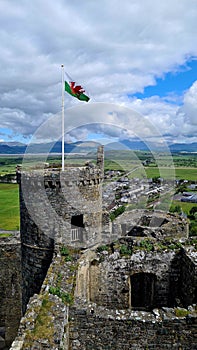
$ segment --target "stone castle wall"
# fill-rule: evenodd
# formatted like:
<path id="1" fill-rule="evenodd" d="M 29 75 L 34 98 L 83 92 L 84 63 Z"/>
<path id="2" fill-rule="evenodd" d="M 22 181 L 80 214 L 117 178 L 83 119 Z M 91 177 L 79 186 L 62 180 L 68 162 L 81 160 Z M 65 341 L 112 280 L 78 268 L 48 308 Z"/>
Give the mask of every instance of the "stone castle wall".
<path id="1" fill-rule="evenodd" d="M 60 246 L 55 255 L 54 256 L 39 294 L 34 294 L 34 296 L 30 298 L 25 315 L 21 320 L 20 326 L 18 331 L 18 335 L 12 345 L 11 350 L 39 350 L 43 349 L 48 350 L 69 349 L 69 323 L 70 319 L 69 314 L 69 309 L 73 302 L 74 290 L 75 289 L 77 265 L 78 253 L 71 250 L 72 254 L 72 259 L 65 260 L 65 256 L 60 254 L 61 248 Z"/>
<path id="2" fill-rule="evenodd" d="M 122 236 L 143 237 L 152 237 L 160 239 L 163 237 L 176 238 L 188 238 L 189 230 L 188 220 L 173 214 L 155 210 L 153 214 L 149 210 L 136 209 L 131 212 L 125 212 L 120 216 L 113 222 L 112 234 L 115 240 L 116 239 Z"/>
<path id="3" fill-rule="evenodd" d="M 98 308 L 93 305 L 89 305 L 89 307 L 81 309 L 71 309 L 70 314 L 70 341 L 69 350 L 119 350 L 143 350 L 147 349 L 152 350 L 182 350 L 196 350 L 196 316 L 189 312 L 187 317 L 177 317 L 174 309 L 169 309 L 157 310 L 153 313 L 135 311 L 131 312 L 120 311 L 114 310 L 114 312 L 105 308 Z"/>
<path id="4" fill-rule="evenodd" d="M 78 247 L 88 247 L 94 244 L 101 241 L 102 215 L 102 198 L 103 150 L 101 146 L 98 151 L 97 165 L 91 164 L 81 167 L 67 167 L 63 172 L 57 169 L 42 169 L 23 171 L 19 171 L 17 175 L 19 185 L 20 199 L 20 224 L 22 250 L 23 302 L 23 310 L 24 312 L 29 299 L 34 293 L 38 293 L 51 262 L 55 244 L 63 244 Z"/>
<path id="5" fill-rule="evenodd" d="M 10 346 L 14 338 L 15 338 L 20 321 L 22 313 L 21 280 L 21 247 L 19 238 L 18 234 L 13 232 L 9 237 L 0 237 L 0 304 L 0 349 L 7 350 Z"/>
<path id="6" fill-rule="evenodd" d="M 54 239 L 58 242 L 72 245 L 87 246 L 100 241 L 102 205 L 101 200 L 101 179 L 99 169 L 81 167 L 79 168 L 67 168 L 64 172 L 56 171 L 35 171 L 22 173 L 19 180 L 20 188 L 21 224 L 22 222 L 21 235 L 25 236 L 25 227 L 27 227 L 32 237 L 26 238 L 37 244 L 41 236 L 33 234 L 39 230 L 49 237 Z M 78 243 L 72 239 L 71 230 L 71 220 L 73 216 L 82 215 L 83 215 L 83 226 L 84 236 Z"/>
<path id="7" fill-rule="evenodd" d="M 118 242 L 105 248 L 105 250 L 98 252 L 88 252 L 81 258 L 78 271 L 75 296 L 83 300 L 87 300 L 101 306 L 112 309 L 122 309 L 135 308 L 143 310 L 164 307 L 173 307 L 177 306 L 186 307 L 196 302 L 196 270 L 197 264 L 193 259 L 190 251 L 183 249 L 164 249 L 162 250 L 155 248 L 151 252 L 145 248 L 141 250 L 136 246 L 131 247 L 131 238 L 121 238 Z M 139 245 L 139 241 L 135 242 Z"/>
<path id="8" fill-rule="evenodd" d="M 91 250 L 83 253 L 75 252 L 70 249 L 71 260 L 57 252 L 49 269 L 39 295 L 35 295 L 31 299 L 24 317 L 21 322 L 17 338 L 12 345 L 11 350 L 40 350 L 44 349 L 51 350 L 121 350 L 137 350 L 144 349 L 157 350 L 174 349 L 195 350 L 196 346 L 197 311 L 195 305 L 185 308 L 163 306 L 159 309 L 154 307 L 151 311 L 136 310 L 130 306 L 126 308 L 119 292 L 119 278 L 116 283 L 112 280 L 114 272 L 116 277 L 126 275 L 122 265 L 127 266 L 128 257 L 122 256 L 120 269 L 113 269 L 108 256 L 104 250 L 101 254 Z M 92 294 L 91 289 L 95 287 L 89 283 L 91 278 L 89 275 L 90 263 L 95 261 L 96 256 L 107 263 L 108 277 L 112 276 L 109 281 L 105 281 L 108 285 L 108 291 L 110 285 L 113 281 L 113 293 L 110 293 L 107 308 L 104 297 L 104 305 L 100 305 L 90 300 Z M 112 298 L 117 295 L 123 303 L 119 302 L 116 308 Z M 187 252 L 183 259 L 189 260 L 193 264 L 191 252 Z M 174 258 L 176 254 L 172 253 L 165 256 L 166 260 Z M 148 258 L 146 269 L 150 263 Z"/>

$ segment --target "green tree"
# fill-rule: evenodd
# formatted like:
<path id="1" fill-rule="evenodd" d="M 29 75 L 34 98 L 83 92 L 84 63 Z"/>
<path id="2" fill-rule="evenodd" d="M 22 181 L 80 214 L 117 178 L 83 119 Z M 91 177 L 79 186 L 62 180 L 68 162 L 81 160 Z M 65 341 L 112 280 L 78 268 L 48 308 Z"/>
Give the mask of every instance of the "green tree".
<path id="1" fill-rule="evenodd" d="M 172 205 L 169 211 L 172 213 L 176 213 L 181 214 L 182 210 L 181 206 L 179 205 L 172 206 L 174 205 Z"/>
<path id="2" fill-rule="evenodd" d="M 111 213 L 110 214 L 110 218 L 112 222 L 117 216 L 118 216 L 122 214 L 125 210 L 125 206 L 123 206 L 125 205 L 121 206 Z"/>
<path id="3" fill-rule="evenodd" d="M 189 210 L 190 215 L 195 215 L 193 214 L 197 213 L 197 206 L 193 206 L 190 210 L 190 212 Z"/>
<path id="4" fill-rule="evenodd" d="M 197 236 L 197 221 L 191 221 L 189 227 L 189 236 Z"/>

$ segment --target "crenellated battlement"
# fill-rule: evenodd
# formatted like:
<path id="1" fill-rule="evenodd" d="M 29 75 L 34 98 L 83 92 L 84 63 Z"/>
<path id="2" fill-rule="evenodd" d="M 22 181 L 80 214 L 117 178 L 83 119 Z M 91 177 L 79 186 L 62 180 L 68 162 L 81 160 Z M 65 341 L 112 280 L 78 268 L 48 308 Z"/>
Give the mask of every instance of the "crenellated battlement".
<path id="1" fill-rule="evenodd" d="M 23 181 L 27 181 L 29 186 L 40 186 L 44 183 L 45 188 L 51 188 L 60 187 L 62 182 L 68 186 L 76 185 L 80 187 L 81 186 L 93 186 L 101 183 L 102 179 L 103 179 L 101 170 L 97 167 L 87 166 L 82 167 L 66 167 L 63 173 L 60 169 L 33 169 L 30 171 L 25 171 L 21 170 L 17 172 L 17 180 L 20 184 L 22 176 Z"/>

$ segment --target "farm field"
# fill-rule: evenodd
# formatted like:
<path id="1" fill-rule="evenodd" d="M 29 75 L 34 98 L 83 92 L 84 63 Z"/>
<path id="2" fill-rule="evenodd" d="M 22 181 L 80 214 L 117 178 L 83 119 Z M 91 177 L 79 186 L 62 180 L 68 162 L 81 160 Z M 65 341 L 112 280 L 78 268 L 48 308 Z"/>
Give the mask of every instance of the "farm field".
<path id="1" fill-rule="evenodd" d="M 136 177 L 152 177 L 159 176 L 159 171 L 152 154 L 150 152 L 140 151 L 131 151 L 107 151 L 105 155 L 105 170 L 118 170 L 131 171 L 135 168 L 139 168 L 132 175 Z M 184 178 L 190 180 L 196 180 L 197 176 L 197 155 L 189 155 L 191 154 L 183 155 L 168 155 L 159 153 L 154 156 L 158 161 L 159 167 L 163 177 L 169 178 L 173 176 L 173 168 L 176 168 L 176 179 Z M 23 155 L 11 156 L 4 156 L 0 155 L 0 176 L 9 173 L 15 173 L 16 164 L 23 164 Z M 47 159 L 45 155 L 29 155 L 25 160 L 25 165 L 33 165 L 47 161 L 50 165 L 54 163 L 61 165 L 61 156 L 53 155 L 50 154 Z M 83 165 L 87 160 L 96 162 L 96 155 L 92 153 L 88 153 L 87 155 L 69 155 L 65 160 L 65 164 L 76 164 Z M 148 164 L 143 164 L 143 162 L 148 162 Z"/>
<path id="2" fill-rule="evenodd" d="M 197 168 L 187 167 L 189 168 L 178 168 L 178 167 L 175 169 L 176 173 L 176 178 L 179 179 L 185 179 L 193 181 L 197 181 Z"/>
<path id="3" fill-rule="evenodd" d="M 197 157 L 193 155 L 173 155 L 174 167 L 172 167 L 168 156 L 161 154 L 161 165 L 159 170 L 153 160 L 149 165 L 144 165 L 141 163 L 152 158 L 151 154 L 146 152 L 120 151 L 112 152 L 108 153 L 105 159 L 105 170 L 122 170 L 129 173 L 129 178 L 147 178 L 162 177 L 165 179 L 174 179 L 174 170 L 176 175 L 176 179 L 185 179 L 191 181 L 197 181 Z M 6 184 L 0 183 L 0 230 L 19 230 L 19 209 L 18 188 L 18 184 Z M 15 173 L 15 168 L 17 164 L 21 164 L 23 160 L 22 156 L 16 155 L 18 156 L 0 156 L 0 175 L 3 175 L 11 173 Z M 86 156 L 70 156 L 65 160 L 65 164 L 73 164 L 84 165 L 85 161 L 89 160 L 95 162 L 96 160 L 94 154 L 89 154 Z M 190 203 L 177 202 L 172 201 L 174 205 L 179 204 L 184 212 L 188 213 L 191 208 L 194 204 Z M 55 163 L 61 165 L 61 157 L 55 156 L 50 156 L 47 160 L 50 163 Z M 38 158 L 34 158 L 31 164 L 33 165 L 37 160 L 41 161 L 40 155 Z M 162 200 L 164 205 L 165 199 Z"/>
<path id="4" fill-rule="evenodd" d="M 188 215 L 190 210 L 192 209 L 190 208 L 196 207 L 197 209 L 197 203 L 182 202 L 177 200 L 173 200 L 172 203 L 174 206 L 178 205 L 176 206 L 180 206 L 183 212 Z"/>
<path id="5" fill-rule="evenodd" d="M 130 180 L 132 178 L 148 178 L 161 177 L 168 180 L 177 178 L 177 180 L 181 179 L 185 179 L 191 181 L 197 181 L 197 168 L 187 167 L 189 168 L 183 167 L 177 167 L 173 168 L 167 167 L 152 167 L 135 166 L 134 164 L 131 166 L 126 165 L 121 167 L 116 163 L 111 163 L 111 166 L 112 170 L 118 170 L 122 169 L 131 173 L 129 175 Z M 107 169 L 111 168 L 110 167 L 110 164 L 109 163 Z M 123 165 L 122 161 L 119 163 Z"/>
<path id="6" fill-rule="evenodd" d="M 50 157 L 46 159 L 47 158 L 41 155 L 39 156 L 32 156 L 23 160 L 23 157 L 9 156 L 10 157 L 4 156 L 0 156 L 0 176 L 3 175 L 1 176 L 8 174 L 15 174 L 16 168 L 18 164 L 23 166 L 25 168 L 37 166 L 41 163 L 43 167 L 43 163 L 48 162 L 51 166 L 54 162 L 57 166 L 61 166 L 61 157 L 56 155 Z M 69 158 L 65 158 L 65 165 L 67 164 L 71 164 L 84 165 L 85 161 L 89 159 L 87 158 L 75 158 L 71 157 Z"/>
<path id="7" fill-rule="evenodd" d="M 18 185 L 16 184 L 4 184 L 0 183 L 0 230 L 19 230 L 19 196 Z"/>
<path id="8" fill-rule="evenodd" d="M 176 167 L 174 168 L 176 179 L 186 179 L 190 181 L 196 181 L 197 179 L 197 168 L 190 167 Z M 151 178 L 156 176 L 160 176 L 166 179 L 172 179 L 174 175 L 173 176 L 173 171 L 171 168 L 165 167 L 160 168 L 161 171 L 159 173 L 159 169 L 156 167 L 146 167 L 145 170 L 148 178 Z"/>

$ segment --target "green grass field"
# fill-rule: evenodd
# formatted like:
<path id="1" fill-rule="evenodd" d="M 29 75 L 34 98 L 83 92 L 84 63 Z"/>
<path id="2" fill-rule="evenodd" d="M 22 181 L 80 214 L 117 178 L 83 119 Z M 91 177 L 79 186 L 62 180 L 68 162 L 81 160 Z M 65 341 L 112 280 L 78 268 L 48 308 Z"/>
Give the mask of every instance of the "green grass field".
<path id="1" fill-rule="evenodd" d="M 166 179 L 174 179 L 174 174 L 173 169 L 167 165 L 172 165 L 169 159 L 169 155 L 162 154 L 158 154 L 160 161 L 160 170 L 155 166 L 155 162 L 150 163 L 150 165 L 144 167 L 141 162 L 148 159 L 152 159 L 152 156 L 150 152 L 117 151 L 110 151 L 106 153 L 105 162 L 105 170 L 109 169 L 112 170 L 122 170 L 130 173 L 128 178 L 152 178 L 160 176 Z M 14 184 L 0 184 L 0 230 L 15 230 L 19 229 L 19 208 L 18 185 Z M 185 179 L 191 181 L 197 181 L 197 157 L 193 155 L 173 155 L 173 157 L 175 168 L 176 179 Z M 23 161 L 21 154 L 16 156 L 0 156 L 0 175 L 11 173 L 15 173 L 15 168 L 17 164 L 21 164 Z M 70 163 L 83 165 L 87 159 L 95 161 L 95 156 L 93 157 L 89 153 L 86 157 L 78 156 L 78 158 L 74 156 L 70 156 L 65 160 L 65 164 Z M 47 160 L 50 163 L 61 163 L 61 157 L 50 155 Z M 181 202 L 181 206 L 184 212 L 188 213 L 193 204 Z M 42 155 L 32 157 L 30 163 L 25 165 L 33 165 L 37 162 L 42 160 Z"/>
<path id="2" fill-rule="evenodd" d="M 191 210 L 192 207 L 197 207 L 197 203 L 181 202 L 182 201 L 173 200 L 172 202 L 173 206 L 179 205 L 182 209 L 184 213 L 188 215 L 190 210 Z"/>
<path id="3" fill-rule="evenodd" d="M 19 196 L 18 185 L 16 184 L 4 184 L 0 183 L 0 230 L 19 230 Z"/>
<path id="4" fill-rule="evenodd" d="M 10 173 L 14 174 L 16 170 L 16 165 L 22 163 L 22 156 L 2 156 L 1 154 L 0 159 L 0 175 L 10 174 Z"/>
<path id="5" fill-rule="evenodd" d="M 148 178 L 161 177 L 168 180 L 176 178 L 177 179 L 185 179 L 191 181 L 197 181 L 197 168 L 189 168 L 177 167 L 173 169 L 171 168 L 166 167 L 162 167 L 159 169 L 156 167 L 139 167 L 139 168 L 132 172 L 129 176 L 129 178 L 135 178 L 133 177 L 142 178 Z M 114 170 L 118 168 L 119 167 L 114 167 Z M 126 170 L 128 171 L 128 166 Z"/>
<path id="6" fill-rule="evenodd" d="M 175 167 L 176 180 L 177 179 L 185 179 L 193 181 L 196 181 L 197 179 L 197 168 L 195 168 Z M 160 169 L 160 173 L 157 167 L 147 167 L 145 168 L 147 175 L 147 177 L 150 178 L 157 176 L 161 176 L 166 179 L 172 179 L 173 177 L 173 172 L 170 168 L 164 167 Z"/>
<path id="7" fill-rule="evenodd" d="M 143 167 L 143 166 L 139 161 L 122 159 L 120 160 L 111 160 L 107 159 L 106 161 L 105 159 L 105 170 L 123 170 L 127 172 L 132 172 L 128 175 L 130 179 L 135 177 L 138 178 L 147 178 L 162 177 L 169 180 L 174 178 L 179 179 L 186 179 L 190 181 L 197 181 L 197 167 L 192 167 L 176 166 L 172 167 L 164 166 L 160 166 L 159 168 L 156 166 L 147 166 Z"/>
<path id="8" fill-rule="evenodd" d="M 197 168 L 193 168 L 192 167 L 188 168 L 178 168 L 174 169 L 176 170 L 176 178 L 179 179 L 185 179 L 193 181 L 196 181 L 197 179 Z"/>

